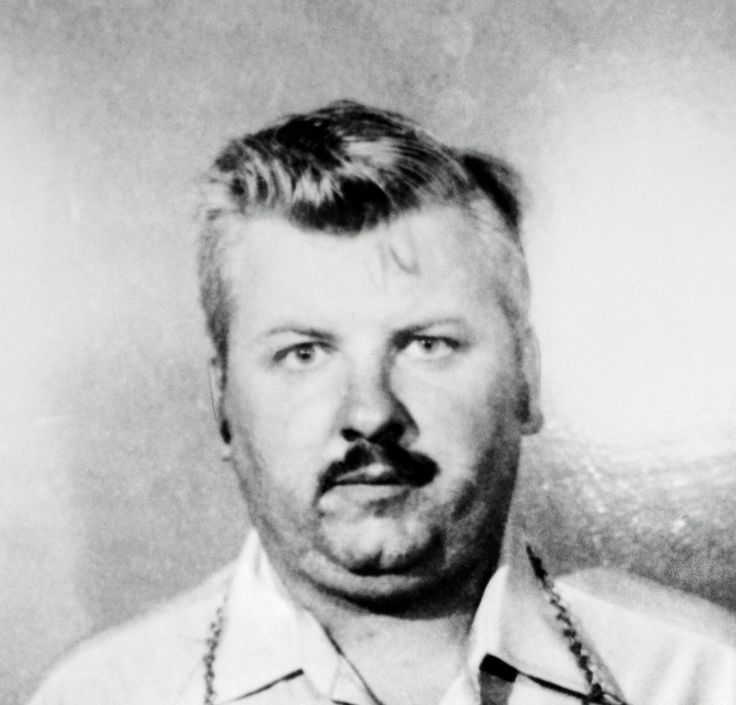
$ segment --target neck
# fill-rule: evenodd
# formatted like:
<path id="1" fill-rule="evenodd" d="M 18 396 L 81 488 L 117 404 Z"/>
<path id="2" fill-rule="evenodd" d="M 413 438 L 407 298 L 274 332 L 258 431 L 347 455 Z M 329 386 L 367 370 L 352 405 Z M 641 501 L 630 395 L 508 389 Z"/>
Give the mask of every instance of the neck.
<path id="1" fill-rule="evenodd" d="M 406 620 L 394 615 L 364 615 L 336 621 L 327 629 L 337 648 L 360 676 L 368 690 L 381 705 L 413 705 L 439 702 L 459 672 L 467 656 L 468 636 L 473 616 L 469 611 L 465 613 Z"/>
<path id="2" fill-rule="evenodd" d="M 494 570 L 494 566 L 482 570 L 477 569 L 433 589 L 404 596 L 389 608 L 378 610 L 364 603 L 331 594 L 308 582 L 288 581 L 287 586 L 297 600 L 315 616 L 343 655 L 353 666 L 377 701 L 383 705 L 408 705 L 438 702 L 457 674 L 467 655 L 469 632 L 486 584 Z"/>

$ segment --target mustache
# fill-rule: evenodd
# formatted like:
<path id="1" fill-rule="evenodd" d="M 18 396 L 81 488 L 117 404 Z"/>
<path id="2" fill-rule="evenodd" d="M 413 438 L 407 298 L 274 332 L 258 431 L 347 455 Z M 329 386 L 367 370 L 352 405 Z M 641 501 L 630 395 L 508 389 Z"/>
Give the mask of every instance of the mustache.
<path id="1" fill-rule="evenodd" d="M 425 454 L 409 450 L 394 442 L 388 440 L 378 443 L 361 439 L 348 449 L 343 459 L 330 463 L 320 479 L 320 491 L 324 492 L 340 482 L 342 478 L 352 473 L 356 473 L 372 465 L 382 465 L 390 469 L 392 477 L 396 482 L 419 486 L 429 483 L 439 473 L 439 467 L 435 461 Z"/>

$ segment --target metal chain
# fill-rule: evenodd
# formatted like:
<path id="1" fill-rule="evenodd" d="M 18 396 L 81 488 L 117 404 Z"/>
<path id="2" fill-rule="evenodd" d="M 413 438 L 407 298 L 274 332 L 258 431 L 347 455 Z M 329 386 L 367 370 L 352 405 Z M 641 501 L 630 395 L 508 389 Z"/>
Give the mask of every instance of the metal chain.
<path id="1" fill-rule="evenodd" d="M 575 626 L 572 616 L 549 575 L 541 559 L 534 551 L 530 545 L 526 543 L 526 550 L 535 575 L 539 581 L 546 596 L 556 613 L 556 620 L 562 624 L 562 632 L 568 643 L 568 647 L 575 658 L 577 665 L 583 673 L 589 686 L 589 691 L 583 701 L 583 705 L 627 705 L 621 699 L 605 690 L 596 674 L 597 666 L 594 657 L 585 646 Z"/>
<path id="2" fill-rule="evenodd" d="M 557 620 L 562 624 L 562 632 L 568 642 L 568 646 L 575 658 L 577 664 L 583 673 L 589 686 L 589 691 L 581 705 L 628 705 L 624 701 L 604 689 L 596 674 L 595 660 L 584 644 L 579 635 L 569 611 L 548 573 L 540 557 L 536 555 L 531 546 L 527 544 L 526 550 L 535 575 L 539 581 L 548 600 L 555 610 Z M 215 674 L 214 665 L 224 622 L 226 597 L 216 610 L 213 621 L 210 623 L 208 637 L 206 641 L 207 649 L 203 659 L 205 669 L 204 678 L 205 692 L 204 705 L 215 705 L 216 693 L 214 685 Z"/>
<path id="3" fill-rule="evenodd" d="M 224 615 L 225 601 L 216 610 L 215 616 L 209 627 L 209 635 L 206 641 L 207 646 L 207 650 L 203 658 L 205 669 L 204 679 L 205 687 L 205 692 L 204 705 L 214 705 L 216 697 L 216 691 L 214 687 L 214 664 L 224 621 Z"/>

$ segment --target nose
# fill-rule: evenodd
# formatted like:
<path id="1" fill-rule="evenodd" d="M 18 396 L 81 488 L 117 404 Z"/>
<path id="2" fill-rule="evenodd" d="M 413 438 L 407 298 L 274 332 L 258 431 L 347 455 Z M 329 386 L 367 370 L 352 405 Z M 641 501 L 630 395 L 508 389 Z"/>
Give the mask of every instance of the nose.
<path id="1" fill-rule="evenodd" d="M 391 386 L 390 371 L 383 366 L 375 365 L 366 370 L 353 370 L 346 395 L 341 431 L 341 436 L 347 441 L 352 442 L 362 439 L 377 442 L 389 440 L 396 442 L 415 432 L 415 425 L 407 409 L 397 396 Z"/>

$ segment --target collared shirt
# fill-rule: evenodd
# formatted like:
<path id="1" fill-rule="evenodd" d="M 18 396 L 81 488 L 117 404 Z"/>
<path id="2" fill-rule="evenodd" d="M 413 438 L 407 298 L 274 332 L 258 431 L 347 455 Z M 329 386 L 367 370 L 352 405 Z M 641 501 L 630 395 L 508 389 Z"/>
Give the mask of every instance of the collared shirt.
<path id="1" fill-rule="evenodd" d="M 364 683 L 309 612 L 294 604 L 276 578 L 256 534 L 251 532 L 237 565 L 215 576 L 202 586 L 149 615 L 93 639 L 83 645 L 50 675 L 29 705 L 200 705 L 205 698 L 204 658 L 211 626 L 218 608 L 224 604 L 224 621 L 214 661 L 216 704 L 270 705 L 346 703 L 350 705 L 376 705 Z M 736 618 L 721 609 L 637 579 L 601 571 L 558 582 L 558 589 L 569 606 L 607 692 L 630 705 L 719 705 L 736 702 Z M 487 586 L 471 630 L 467 662 L 442 699 L 441 705 L 472 705 L 482 702 L 505 702 L 509 705 L 579 705 L 590 689 L 554 611 L 527 562 L 521 559 L 499 569 Z M 489 691 L 483 678 L 487 669 L 496 672 Z"/>

